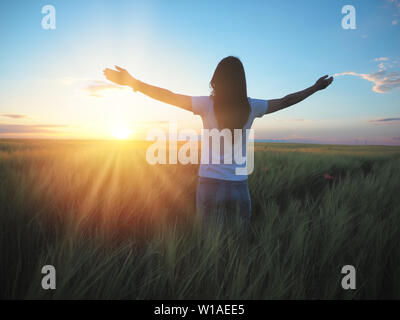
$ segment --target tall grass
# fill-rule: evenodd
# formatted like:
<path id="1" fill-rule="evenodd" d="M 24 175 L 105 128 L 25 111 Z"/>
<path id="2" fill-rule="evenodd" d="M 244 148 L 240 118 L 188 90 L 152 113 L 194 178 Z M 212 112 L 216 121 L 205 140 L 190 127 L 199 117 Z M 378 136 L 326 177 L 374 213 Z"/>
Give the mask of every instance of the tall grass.
<path id="1" fill-rule="evenodd" d="M 195 198 L 197 165 L 183 166 L 178 165 L 150 166 L 145 160 L 146 143 L 31 141 L 3 140 L 0 144 L 0 298 L 133 299 L 303 299 L 400 298 L 400 215 L 400 149 L 393 147 L 368 147 L 262 144 L 256 146 L 255 171 L 249 178 L 253 209 L 252 225 L 249 234 L 242 234 L 239 223 L 224 229 L 217 225 L 202 231 L 195 214 Z M 355 265 L 357 272 L 357 289 L 345 291 L 341 286 L 341 267 L 348 264 Z M 41 267 L 47 264 L 55 265 L 57 273 L 57 290 L 41 289 Z"/>

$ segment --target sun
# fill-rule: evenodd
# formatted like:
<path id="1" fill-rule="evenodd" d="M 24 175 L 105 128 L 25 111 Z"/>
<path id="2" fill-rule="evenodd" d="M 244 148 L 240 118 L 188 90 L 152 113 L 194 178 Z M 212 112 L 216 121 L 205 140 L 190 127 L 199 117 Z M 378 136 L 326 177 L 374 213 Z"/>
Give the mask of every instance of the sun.
<path id="1" fill-rule="evenodd" d="M 132 130 L 126 127 L 117 127 L 112 130 L 112 137 L 116 139 L 123 140 L 129 139 L 132 134 Z"/>

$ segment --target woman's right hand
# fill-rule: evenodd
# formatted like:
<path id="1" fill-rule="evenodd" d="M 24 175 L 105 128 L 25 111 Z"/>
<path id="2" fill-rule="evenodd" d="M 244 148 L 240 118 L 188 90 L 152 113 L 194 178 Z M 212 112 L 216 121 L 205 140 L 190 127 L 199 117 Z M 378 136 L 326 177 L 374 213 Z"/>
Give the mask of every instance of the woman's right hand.
<path id="1" fill-rule="evenodd" d="M 117 71 L 107 68 L 103 70 L 103 73 L 108 80 L 120 85 L 126 85 L 132 87 L 135 91 L 137 90 L 137 86 L 139 81 L 131 76 L 128 71 L 118 66 L 114 66 L 117 70 Z"/>

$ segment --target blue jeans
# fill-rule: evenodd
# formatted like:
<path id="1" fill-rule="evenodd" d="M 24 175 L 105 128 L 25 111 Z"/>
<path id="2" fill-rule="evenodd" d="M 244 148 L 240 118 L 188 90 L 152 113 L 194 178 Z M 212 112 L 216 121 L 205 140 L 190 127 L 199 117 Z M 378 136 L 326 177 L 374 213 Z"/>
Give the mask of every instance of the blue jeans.
<path id="1" fill-rule="evenodd" d="M 207 224 L 211 220 L 219 221 L 224 223 L 233 221 L 235 216 L 236 217 L 240 218 L 241 222 L 247 226 L 249 225 L 251 216 L 251 203 L 247 180 L 241 181 L 228 181 L 203 177 L 199 177 L 197 189 L 196 200 L 197 213 L 200 214 L 203 224 Z"/>

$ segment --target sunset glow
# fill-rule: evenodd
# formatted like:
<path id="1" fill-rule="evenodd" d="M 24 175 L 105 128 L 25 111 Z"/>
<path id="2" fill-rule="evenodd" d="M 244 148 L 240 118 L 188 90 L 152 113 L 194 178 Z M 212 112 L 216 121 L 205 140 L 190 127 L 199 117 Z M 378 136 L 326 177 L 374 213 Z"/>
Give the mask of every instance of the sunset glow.
<path id="1" fill-rule="evenodd" d="M 112 136 L 114 139 L 123 140 L 129 139 L 132 135 L 132 130 L 126 127 L 124 127 L 120 126 L 122 127 L 117 127 L 112 130 Z"/>
<path id="2" fill-rule="evenodd" d="M 263 99 L 276 99 L 310 86 L 323 74 L 336 75 L 335 83 L 323 94 L 317 94 L 292 108 L 256 120 L 253 126 L 256 140 L 338 144 L 367 144 L 400 145 L 400 116 L 398 107 L 400 84 L 399 0 L 354 1 L 357 12 L 357 28 L 349 30 L 342 28 L 342 3 L 338 1 L 281 2 L 276 0 L 255 2 L 250 6 L 243 1 L 232 6 L 230 1 L 220 0 L 215 11 L 216 16 L 210 19 L 210 1 L 178 3 L 119 0 L 113 2 L 99 0 L 95 11 L 89 3 L 79 3 L 79 10 L 69 1 L 57 2 L 57 27 L 53 30 L 41 28 L 41 6 L 34 1 L 25 1 L 22 12 L 16 2 L 2 1 L 6 34 L 3 40 L 4 56 L 0 63 L 4 75 L 0 80 L 0 138 L 146 139 L 147 127 L 162 127 L 170 121 L 177 122 L 179 127 L 200 130 L 202 120 L 190 112 L 153 100 L 141 93 L 108 81 L 101 71 L 117 64 L 142 81 L 178 93 L 193 96 L 210 94 L 209 82 L 218 63 L 225 56 L 234 55 L 240 58 L 246 69 L 248 97 Z M 245 39 L 258 45 L 257 51 L 239 39 Z M 243 24 L 226 25 L 226 16 L 231 21 L 243 21 Z M 135 122 L 134 136 L 125 121 Z M 166 41 L 172 34 L 174 41 Z"/>

